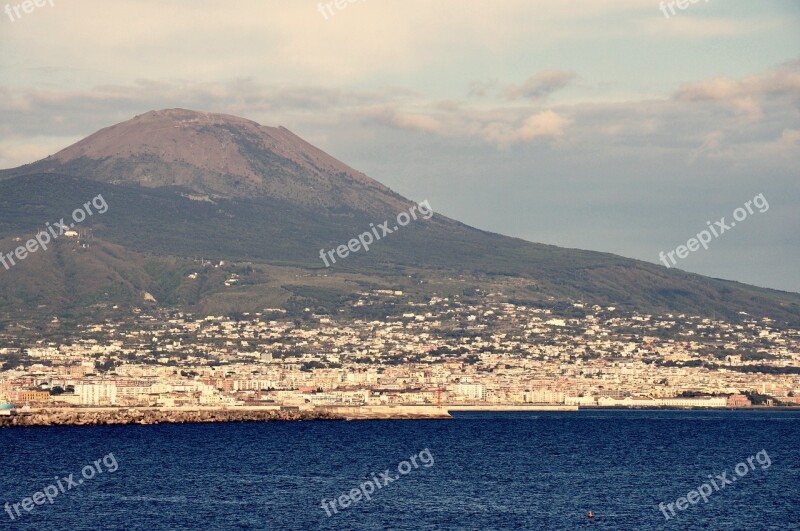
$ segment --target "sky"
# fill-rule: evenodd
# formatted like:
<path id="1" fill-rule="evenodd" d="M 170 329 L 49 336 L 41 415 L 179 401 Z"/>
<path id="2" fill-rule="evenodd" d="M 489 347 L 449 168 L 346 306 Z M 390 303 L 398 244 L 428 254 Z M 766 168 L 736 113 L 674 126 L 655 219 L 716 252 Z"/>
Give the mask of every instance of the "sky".
<path id="1" fill-rule="evenodd" d="M 282 125 L 346 163 L 416 201 L 428 200 L 435 211 L 482 229 L 543 243 L 607 252 L 715 277 L 800 293 L 800 3 L 796 0 L 563 0 L 558 2 L 534 0 L 338 0 L 322 3 L 309 0 L 38 0 L 26 14 L 20 0 L 0 4 L 0 168 L 14 167 L 46 157 L 102 128 L 151 110 L 176 107 L 237 115 L 271 126 Z M 679 249 L 711 225 L 718 235 L 694 251 Z"/>

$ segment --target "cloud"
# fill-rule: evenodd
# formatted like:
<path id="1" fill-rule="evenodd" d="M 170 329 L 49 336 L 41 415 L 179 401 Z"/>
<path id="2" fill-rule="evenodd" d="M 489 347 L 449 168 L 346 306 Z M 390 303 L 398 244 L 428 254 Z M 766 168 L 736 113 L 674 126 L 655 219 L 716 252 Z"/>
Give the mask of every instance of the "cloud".
<path id="1" fill-rule="evenodd" d="M 717 78 L 688 86 L 678 92 L 675 96 L 678 100 L 693 102 L 711 101 L 725 103 L 739 115 L 744 115 L 752 119 L 758 119 L 762 117 L 762 110 L 756 95 L 745 90 L 741 83 L 727 78 Z"/>
<path id="2" fill-rule="evenodd" d="M 701 146 L 691 154 L 689 161 L 690 164 L 694 164 L 702 155 L 714 153 L 714 152 L 719 150 L 723 146 L 723 142 L 725 135 L 720 131 L 713 131 L 705 136 Z"/>
<path id="3" fill-rule="evenodd" d="M 551 137 L 553 138 L 563 136 L 565 127 L 570 122 L 553 111 L 544 111 L 528 118 L 523 125 L 518 131 L 521 139 L 526 140 L 538 137 Z"/>
<path id="4" fill-rule="evenodd" d="M 528 79 L 521 86 L 512 86 L 506 89 L 506 96 L 511 100 L 525 99 L 538 100 L 546 97 L 554 92 L 567 86 L 576 76 L 575 72 L 557 71 L 546 71 L 538 74 Z"/>
<path id="5" fill-rule="evenodd" d="M 698 156 L 702 155 L 714 160 L 726 162 L 739 166 L 748 165 L 754 167 L 758 167 L 763 171 L 773 168 L 779 168 L 785 166 L 797 165 L 800 160 L 800 129 L 784 129 L 773 134 L 770 138 L 762 139 L 742 139 L 737 142 L 721 142 L 710 139 L 708 145 L 703 146 Z"/>
<path id="6" fill-rule="evenodd" d="M 443 124 L 436 119 L 428 115 L 416 113 L 403 113 L 389 107 L 382 107 L 380 108 L 367 110 L 364 114 L 366 118 L 370 119 L 381 124 L 401 129 L 407 129 L 435 133 L 443 131 Z"/>
<path id="7" fill-rule="evenodd" d="M 487 97 L 497 88 L 498 82 L 495 78 L 494 80 L 484 81 L 474 81 L 470 83 L 468 95 L 471 97 Z"/>
<path id="8" fill-rule="evenodd" d="M 553 140 L 562 138 L 571 120 L 552 110 L 544 110 L 531 113 L 525 120 L 519 121 L 520 110 L 500 108 L 489 110 L 467 108 L 447 102 L 430 106 L 429 112 L 403 111 L 388 105 L 365 110 L 361 115 L 367 123 L 377 123 L 394 129 L 420 131 L 434 134 L 447 138 L 477 139 L 504 151 L 514 145 L 542 138 Z"/>
<path id="9" fill-rule="evenodd" d="M 562 137 L 565 129 L 570 122 L 565 118 L 552 111 L 548 110 L 530 116 L 520 125 L 516 127 L 510 124 L 501 122 L 493 122 L 484 126 L 482 132 L 485 139 L 501 149 L 507 149 L 515 144 L 529 141 L 538 138 L 545 138 L 554 139 Z"/>
<path id="10" fill-rule="evenodd" d="M 697 83 L 687 85 L 674 94 L 674 98 L 679 101 L 690 102 L 715 102 L 727 106 L 737 114 L 755 120 L 762 118 L 763 114 L 762 106 L 765 99 L 775 100 L 786 97 L 800 101 L 800 70 L 791 62 L 786 65 L 759 75 L 751 76 L 740 80 L 736 80 L 725 77 L 719 77 Z"/>
<path id="11" fill-rule="evenodd" d="M 24 163 L 31 162 L 44 158 L 59 151 L 67 144 L 80 140 L 80 137 L 74 137 L 65 142 L 65 139 L 58 137 L 40 137 L 20 137 L 4 138 L 2 144 L 0 144 L 0 168 L 8 168 L 20 165 Z"/>
<path id="12" fill-rule="evenodd" d="M 477 141 L 502 151 L 518 145 L 557 145 L 561 149 L 598 149 L 603 155 L 651 148 L 657 156 L 669 153 L 691 164 L 712 159 L 740 160 L 755 165 L 756 156 L 745 157 L 744 147 L 758 154 L 781 153 L 780 160 L 789 160 L 800 101 L 800 62 L 795 61 L 742 79 L 719 77 L 684 85 L 670 97 L 608 102 L 590 102 L 546 106 L 523 98 L 511 104 L 504 99 L 489 107 L 471 99 L 432 99 L 419 92 L 402 87 L 382 87 L 354 90 L 309 84 L 265 83 L 246 78 L 216 83 L 142 79 L 127 85 L 104 85 L 83 89 L 64 90 L 0 86 L 0 113 L 4 115 L 0 133 L 9 138 L 1 159 L 6 166 L 30 162 L 36 153 L 50 154 L 60 138 L 63 147 L 97 130 L 150 110 L 177 107 L 239 115 L 271 126 L 283 125 L 305 135 L 312 141 L 331 137 L 321 132 L 340 128 L 339 136 L 379 125 L 410 136 L 421 133 L 437 136 L 452 146 L 463 146 Z M 524 84 L 531 95 L 542 94 L 577 77 L 561 69 L 537 75 Z M 34 147 L 43 134 L 48 138 L 40 150 Z"/>
<path id="13" fill-rule="evenodd" d="M 722 100 L 732 97 L 738 93 L 740 84 L 733 80 L 726 78 L 716 78 L 714 79 L 705 81 L 687 86 L 677 93 L 677 98 L 690 101 L 705 100 Z"/>

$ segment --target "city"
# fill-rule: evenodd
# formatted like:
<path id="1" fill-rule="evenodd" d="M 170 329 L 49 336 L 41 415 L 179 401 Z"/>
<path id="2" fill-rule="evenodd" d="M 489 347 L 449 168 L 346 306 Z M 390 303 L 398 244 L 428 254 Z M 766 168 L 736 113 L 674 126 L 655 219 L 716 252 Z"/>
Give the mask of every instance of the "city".
<path id="1" fill-rule="evenodd" d="M 624 313 L 613 307 L 588 306 L 578 302 L 553 304 L 553 309 L 516 305 L 497 292 L 468 297 L 435 297 L 417 301 L 398 290 L 381 289 L 361 293 L 348 310 L 354 314 L 363 308 L 388 312 L 384 319 L 363 319 L 317 314 L 307 307 L 301 319 L 291 319 L 282 308 L 230 317 L 196 317 L 182 312 L 138 308 L 134 320 L 79 326 L 62 342 L 18 338 L 11 327 L 2 334 L 2 343 L 18 345 L 0 349 L 0 359 L 7 359 L 0 376 L 1 398 L 19 408 L 71 406 L 168 407 L 193 406 L 277 406 L 291 408 L 386 405 L 489 406 L 556 405 L 587 407 L 744 407 L 753 405 L 800 406 L 800 331 L 771 327 L 770 320 L 742 316 L 741 324 L 684 315 L 655 316 Z"/>

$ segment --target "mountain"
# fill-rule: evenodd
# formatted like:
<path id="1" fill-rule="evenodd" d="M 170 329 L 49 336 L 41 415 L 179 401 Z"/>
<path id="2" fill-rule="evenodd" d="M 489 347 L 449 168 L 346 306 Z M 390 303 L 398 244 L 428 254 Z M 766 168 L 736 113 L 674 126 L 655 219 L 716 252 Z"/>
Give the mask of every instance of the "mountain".
<path id="1" fill-rule="evenodd" d="M 147 294 L 159 303 L 203 312 L 244 311 L 278 305 L 335 312 L 357 293 L 371 287 L 393 287 L 420 294 L 462 294 L 478 289 L 501 291 L 512 300 L 536 304 L 569 299 L 647 312 L 716 315 L 735 320 L 743 312 L 791 323 L 800 322 L 800 296 L 692 274 L 618 256 L 532 243 L 482 231 L 437 214 L 412 222 L 373 244 L 368 252 L 356 252 L 326 269 L 319 251 L 333 249 L 388 220 L 393 229 L 398 215 L 417 204 L 330 156 L 283 128 L 267 127 L 233 116 L 176 109 L 150 112 L 105 129 L 38 162 L 0 172 L 0 252 L 11 252 L 48 223 L 54 223 L 100 194 L 109 208 L 78 225 L 79 237 L 61 238 L 46 252 L 36 253 L 7 271 L 0 267 L 0 318 L 25 314 L 40 316 L 140 305 Z"/>
<path id="2" fill-rule="evenodd" d="M 326 209 L 353 208 L 367 212 L 386 207 L 393 209 L 404 208 L 404 199 L 376 181 L 342 163 L 285 129 L 262 126 L 252 121 L 233 116 L 172 109 L 146 113 L 130 120 L 101 130 L 50 157 L 10 172 L 9 175 L 44 173 L 72 175 L 112 184 L 125 184 L 151 188 L 167 187 L 214 199 L 245 199 L 253 197 L 267 197 L 305 207 Z"/>

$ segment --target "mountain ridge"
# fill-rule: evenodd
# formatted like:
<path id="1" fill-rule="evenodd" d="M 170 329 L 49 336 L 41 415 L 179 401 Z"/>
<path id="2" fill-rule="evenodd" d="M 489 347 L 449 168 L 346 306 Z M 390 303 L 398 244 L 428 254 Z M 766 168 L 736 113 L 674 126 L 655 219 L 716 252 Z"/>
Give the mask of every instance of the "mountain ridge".
<path id="1" fill-rule="evenodd" d="M 57 220 L 100 192 L 109 203 L 109 213 L 88 221 L 97 240 L 133 266 L 116 272 L 110 261 L 76 250 L 71 275 L 80 275 L 81 266 L 98 272 L 96 293 L 53 292 L 53 309 L 78 308 L 85 301 L 107 292 L 109 277 L 126 288 L 118 302 L 129 305 L 145 292 L 160 292 L 159 302 L 204 309 L 209 299 L 225 298 L 235 310 L 238 303 L 254 308 L 263 288 L 266 302 L 275 303 L 274 290 L 291 292 L 269 280 L 271 268 L 291 268 L 298 279 L 285 285 L 307 285 L 301 292 L 331 294 L 320 287 L 339 275 L 378 285 L 416 286 L 421 295 L 436 281 L 447 285 L 447 278 L 474 278 L 472 289 L 482 282 L 504 286 L 509 296 L 523 301 L 576 300 L 647 312 L 718 314 L 735 320 L 740 312 L 768 315 L 786 322 L 800 322 L 800 295 L 715 279 L 609 254 L 539 244 L 483 231 L 435 213 L 430 220 L 416 220 L 372 247 L 368 253 L 355 253 L 327 270 L 318 257 L 320 250 L 334 248 L 416 204 L 330 156 L 283 128 L 270 128 L 245 119 L 215 114 L 175 109 L 151 112 L 101 130 L 45 159 L 17 168 L 0 171 L 0 253 L 20 245 L 12 240 L 35 232 L 46 221 Z M 194 290 L 189 274 L 197 257 L 236 262 L 258 270 L 250 290 L 234 290 L 216 276 L 192 297 L 180 295 Z M 48 305 L 47 289 L 28 304 L 20 288 L 42 289 L 31 267 L 17 267 L 12 271 L 0 271 L 0 311 L 16 305 Z M 70 283 L 52 254 L 44 258 L 37 275 L 55 279 L 60 287 Z M 336 287 L 347 298 L 346 283 Z"/>

